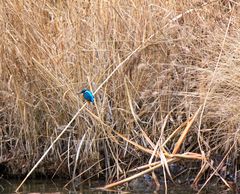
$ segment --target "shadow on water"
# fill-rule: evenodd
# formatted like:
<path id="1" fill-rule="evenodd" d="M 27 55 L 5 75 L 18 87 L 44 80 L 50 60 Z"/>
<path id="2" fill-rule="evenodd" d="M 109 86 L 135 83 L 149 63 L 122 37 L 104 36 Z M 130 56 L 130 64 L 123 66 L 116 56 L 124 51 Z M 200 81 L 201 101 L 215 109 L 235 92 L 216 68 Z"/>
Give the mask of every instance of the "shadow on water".
<path id="1" fill-rule="evenodd" d="M 133 193 L 142 193 L 146 194 L 155 193 L 165 193 L 164 190 L 155 191 L 150 189 L 145 189 L 143 188 L 135 190 L 115 191 L 105 191 L 93 189 L 101 186 L 105 183 L 101 182 L 91 182 L 87 184 L 85 184 L 76 190 L 72 189 L 67 189 L 63 188 L 63 187 L 67 181 L 63 180 L 28 180 L 23 186 L 20 191 L 21 193 L 34 194 L 42 193 L 55 194 L 61 194 L 65 193 L 72 194 L 78 193 L 79 194 L 83 193 L 84 194 L 100 194 Z M 9 194 L 14 192 L 20 182 L 20 180 L 8 180 L 0 179 L 0 193 Z M 189 186 L 177 186 L 173 185 L 175 186 L 169 186 L 168 191 L 169 194 L 193 194 L 198 193 Z M 208 189 L 201 192 L 201 194 L 213 194 L 220 193 L 225 194 L 232 193 L 229 191 L 223 191 L 222 189 L 214 187 L 212 188 L 209 187 Z"/>

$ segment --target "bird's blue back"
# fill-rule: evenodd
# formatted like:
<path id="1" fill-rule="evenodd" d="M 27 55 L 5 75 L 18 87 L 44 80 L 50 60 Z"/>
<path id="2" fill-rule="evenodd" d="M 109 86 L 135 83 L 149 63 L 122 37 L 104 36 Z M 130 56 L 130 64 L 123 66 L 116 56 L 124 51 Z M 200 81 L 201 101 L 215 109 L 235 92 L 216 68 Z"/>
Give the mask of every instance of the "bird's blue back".
<path id="1" fill-rule="evenodd" d="M 85 99 L 93 103 L 94 103 L 94 97 L 92 93 L 92 92 L 87 90 L 87 91 L 84 92 L 83 95 Z"/>

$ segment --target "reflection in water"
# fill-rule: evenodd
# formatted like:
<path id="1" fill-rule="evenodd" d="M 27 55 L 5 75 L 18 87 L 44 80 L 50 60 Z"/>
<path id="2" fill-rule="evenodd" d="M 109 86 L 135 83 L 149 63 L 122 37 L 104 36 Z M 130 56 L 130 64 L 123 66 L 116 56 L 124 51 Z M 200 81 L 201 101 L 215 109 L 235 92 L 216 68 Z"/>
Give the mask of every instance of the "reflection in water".
<path id="1" fill-rule="evenodd" d="M 20 191 L 22 192 L 20 193 L 35 194 L 43 193 L 52 194 L 76 194 L 111 194 L 122 193 L 124 192 L 112 191 L 102 191 L 94 189 L 95 188 L 103 185 L 105 183 L 96 182 L 92 182 L 88 184 L 85 184 L 76 190 L 72 189 L 67 189 L 63 188 L 63 187 L 67 181 L 65 180 L 28 180 L 23 186 Z M 14 192 L 18 185 L 21 181 L 19 180 L 9 180 L 9 181 L 0 178 L 0 193 L 9 194 Z M 190 186 L 170 186 L 169 184 L 168 193 L 171 194 L 193 194 L 197 193 L 197 192 L 191 189 Z M 163 193 L 165 192 L 163 190 L 157 191 L 150 190 L 146 190 L 143 188 L 140 189 L 132 191 L 128 190 L 129 193 Z M 220 189 L 220 191 L 215 188 L 213 189 L 209 189 L 200 193 L 205 194 L 209 194 L 222 193 L 226 194 L 232 192 L 221 191 Z"/>

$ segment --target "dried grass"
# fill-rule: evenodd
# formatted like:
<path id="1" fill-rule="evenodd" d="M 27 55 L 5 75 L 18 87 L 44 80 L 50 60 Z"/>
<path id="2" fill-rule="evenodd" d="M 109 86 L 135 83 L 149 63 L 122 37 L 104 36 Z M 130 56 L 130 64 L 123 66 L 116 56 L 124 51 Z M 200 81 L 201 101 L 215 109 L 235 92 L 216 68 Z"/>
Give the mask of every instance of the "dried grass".
<path id="1" fill-rule="evenodd" d="M 178 161 L 185 152 L 199 153 L 206 159 L 219 153 L 237 161 L 236 154 L 239 150 L 239 137 L 238 133 L 240 109 L 239 96 L 240 86 L 239 55 L 239 30 L 240 26 L 239 5 L 236 1 L 213 1 L 205 3 L 199 0 L 178 2 L 172 1 L 136 1 L 55 1 L 47 0 L 43 2 L 4 0 L 0 2 L 0 113 L 0 164 L 7 166 L 9 174 L 26 174 L 39 161 L 39 168 L 35 169 L 35 173 L 66 175 L 73 178 L 83 172 L 87 176 L 104 174 L 108 181 L 125 176 L 130 168 L 137 168 L 153 157 L 152 164 L 159 159 L 160 153 L 164 153 L 161 158 L 167 168 L 168 155 L 180 153 Z M 83 106 L 83 101 L 77 94 L 84 86 L 96 91 L 96 107 L 88 105 L 80 112 L 79 108 Z M 181 133 L 181 129 L 188 125 L 188 121 L 201 105 L 203 107 L 201 115 L 194 120 L 186 134 Z M 73 116 L 78 110 L 80 115 Z M 178 139 L 180 143 L 175 147 Z M 44 160 L 38 160 L 43 156 Z"/>

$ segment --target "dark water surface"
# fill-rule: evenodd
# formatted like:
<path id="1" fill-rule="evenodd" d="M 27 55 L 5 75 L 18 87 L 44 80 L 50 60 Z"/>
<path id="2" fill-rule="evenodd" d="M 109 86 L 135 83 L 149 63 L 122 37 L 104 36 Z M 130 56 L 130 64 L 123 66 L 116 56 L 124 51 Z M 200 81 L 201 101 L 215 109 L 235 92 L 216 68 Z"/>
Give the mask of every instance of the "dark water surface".
<path id="1" fill-rule="evenodd" d="M 164 190 L 157 191 L 151 190 L 143 190 L 145 189 L 130 191 L 132 190 L 114 191 L 104 191 L 93 189 L 97 187 L 103 186 L 104 183 L 96 182 L 86 183 L 79 188 L 74 191 L 74 189 L 70 188 L 66 189 L 62 187 L 68 182 L 64 180 L 29 180 L 25 182 L 20 191 L 21 193 L 32 194 L 46 193 L 51 194 L 76 194 L 108 194 L 125 193 L 129 192 L 130 193 L 165 193 Z M 6 193 L 4 194 L 14 193 L 15 190 L 20 183 L 20 180 L 9 180 L 1 179 L 0 177 L 0 193 Z M 168 193 L 171 194 L 193 194 L 198 193 L 189 187 L 191 186 L 170 186 L 169 184 Z M 224 194 L 233 193 L 229 191 L 225 191 L 222 189 L 214 187 L 215 188 L 210 188 L 200 193 L 205 194 L 216 194 L 220 193 Z"/>

